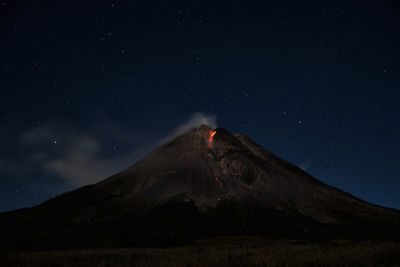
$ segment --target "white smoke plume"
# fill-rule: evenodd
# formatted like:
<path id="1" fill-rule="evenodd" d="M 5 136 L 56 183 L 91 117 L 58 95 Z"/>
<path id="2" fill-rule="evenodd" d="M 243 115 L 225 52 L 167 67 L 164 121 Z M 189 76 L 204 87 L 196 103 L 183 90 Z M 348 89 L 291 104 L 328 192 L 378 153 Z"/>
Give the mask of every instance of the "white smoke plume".
<path id="1" fill-rule="evenodd" d="M 178 134 L 180 134 L 184 132 L 188 129 L 192 127 L 199 127 L 200 125 L 205 124 L 212 128 L 216 128 L 217 126 L 217 119 L 215 115 L 208 115 L 201 113 L 194 113 L 189 120 L 177 128 L 175 132 Z"/>
<path id="2" fill-rule="evenodd" d="M 164 143 L 183 133 L 192 127 L 196 127 L 196 128 L 203 124 L 207 125 L 211 128 L 217 128 L 217 119 L 216 115 L 211 115 L 198 112 L 196 112 L 185 122 L 179 126 L 173 131 L 165 137 L 160 140 L 159 145 Z"/>
<path id="3" fill-rule="evenodd" d="M 305 171 L 309 171 L 311 167 L 312 163 L 312 161 L 313 160 L 310 159 L 306 160 L 306 161 L 299 164 L 298 167 Z"/>

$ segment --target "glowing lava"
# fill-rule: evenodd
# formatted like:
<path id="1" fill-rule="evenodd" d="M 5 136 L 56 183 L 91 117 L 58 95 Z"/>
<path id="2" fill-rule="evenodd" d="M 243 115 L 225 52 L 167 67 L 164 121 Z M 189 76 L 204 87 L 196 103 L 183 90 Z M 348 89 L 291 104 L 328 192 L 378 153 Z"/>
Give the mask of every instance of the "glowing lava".
<path id="1" fill-rule="evenodd" d="M 211 145 L 213 141 L 213 138 L 216 133 L 215 129 L 214 131 L 210 131 L 209 134 L 209 135 L 208 139 L 209 143 L 207 147 L 210 148 L 211 148 Z"/>
<path id="2" fill-rule="evenodd" d="M 209 142 L 212 143 L 214 135 L 216 134 L 216 131 L 211 131 L 209 134 Z"/>
<path id="3" fill-rule="evenodd" d="M 216 175 L 217 174 L 214 174 L 216 182 L 217 182 L 221 190 L 223 187 L 223 185 L 222 184 Z"/>

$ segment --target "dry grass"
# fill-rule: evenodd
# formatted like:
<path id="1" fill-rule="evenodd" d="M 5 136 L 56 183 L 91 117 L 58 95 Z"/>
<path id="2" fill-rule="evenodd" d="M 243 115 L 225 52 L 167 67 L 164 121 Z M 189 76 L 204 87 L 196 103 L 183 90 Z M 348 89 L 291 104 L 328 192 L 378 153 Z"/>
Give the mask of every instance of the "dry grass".
<path id="1" fill-rule="evenodd" d="M 46 252 L 0 254 L 0 266 L 113 266 L 181 266 L 185 267 L 226 266 L 358 266 L 400 266 L 400 244 L 390 243 L 336 241 L 320 244 L 304 244 L 292 241 L 273 241 L 260 238 L 244 237 L 229 237 L 209 240 L 200 240 L 189 246 L 170 248 L 109 249 L 99 249 L 68 251 Z"/>

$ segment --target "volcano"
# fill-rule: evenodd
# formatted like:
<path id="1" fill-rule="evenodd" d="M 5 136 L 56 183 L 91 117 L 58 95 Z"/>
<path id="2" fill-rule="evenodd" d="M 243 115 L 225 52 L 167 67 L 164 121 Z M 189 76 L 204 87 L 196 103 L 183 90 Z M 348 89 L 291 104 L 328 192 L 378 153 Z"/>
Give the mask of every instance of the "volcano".
<path id="1" fill-rule="evenodd" d="M 125 170 L 95 184 L 82 187 L 54 198 L 34 207 L 0 214 L 0 245 L 5 248 L 30 249 L 137 246 L 152 246 L 181 244 L 199 238 L 226 235 L 255 235 L 309 239 L 349 238 L 354 239 L 400 239 L 400 211 L 370 204 L 338 189 L 324 184 L 294 165 L 281 159 L 243 134 L 233 134 L 222 128 L 212 129 L 205 125 L 196 128 L 192 128 L 174 139 L 160 146 L 144 158 Z"/>

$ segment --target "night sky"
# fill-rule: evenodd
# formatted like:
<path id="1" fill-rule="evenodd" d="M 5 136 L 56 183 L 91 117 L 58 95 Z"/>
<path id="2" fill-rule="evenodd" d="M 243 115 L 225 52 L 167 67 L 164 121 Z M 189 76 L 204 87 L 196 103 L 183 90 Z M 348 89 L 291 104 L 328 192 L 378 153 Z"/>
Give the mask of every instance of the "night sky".
<path id="1" fill-rule="evenodd" d="M 32 206 L 68 190 L 103 179 L 127 167 L 185 127 L 203 122 L 245 134 L 279 156 L 301 167 L 318 179 L 370 202 L 399 209 L 400 205 L 400 8 L 396 1 L 276 1 L 140 1 L 25 1 L 0 1 L 0 211 Z"/>

